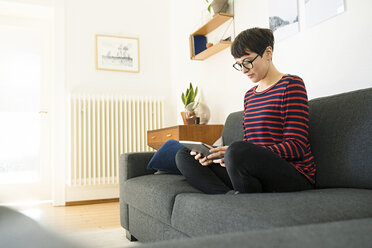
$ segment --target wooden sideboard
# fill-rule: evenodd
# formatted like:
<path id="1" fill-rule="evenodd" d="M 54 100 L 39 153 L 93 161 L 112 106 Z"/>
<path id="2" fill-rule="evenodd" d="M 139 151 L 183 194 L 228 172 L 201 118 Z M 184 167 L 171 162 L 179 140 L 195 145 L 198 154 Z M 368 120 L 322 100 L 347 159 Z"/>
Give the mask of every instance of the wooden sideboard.
<path id="1" fill-rule="evenodd" d="M 177 125 L 179 126 L 174 126 L 155 130 L 151 130 L 147 131 L 147 144 L 151 147 L 157 150 L 168 140 L 172 139 L 177 140 L 184 140 L 199 141 L 210 145 L 214 143 L 221 135 L 224 125 Z"/>

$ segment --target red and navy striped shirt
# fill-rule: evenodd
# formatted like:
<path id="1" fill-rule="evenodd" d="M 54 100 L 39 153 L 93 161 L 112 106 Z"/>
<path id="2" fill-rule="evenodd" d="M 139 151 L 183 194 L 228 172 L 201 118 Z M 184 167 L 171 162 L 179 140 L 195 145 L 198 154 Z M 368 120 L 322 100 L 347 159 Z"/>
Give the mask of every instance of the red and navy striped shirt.
<path id="1" fill-rule="evenodd" d="M 270 150 L 286 160 L 308 179 L 311 183 L 315 183 L 315 176 L 316 168 L 308 139 L 309 121 L 309 114 L 307 92 L 303 81 L 300 77 L 292 75 L 285 75 L 279 81 L 269 88 L 261 92 L 256 92 L 256 86 L 247 91 L 244 100 L 244 119 L 243 123 L 244 135 L 244 140 L 264 147 Z"/>

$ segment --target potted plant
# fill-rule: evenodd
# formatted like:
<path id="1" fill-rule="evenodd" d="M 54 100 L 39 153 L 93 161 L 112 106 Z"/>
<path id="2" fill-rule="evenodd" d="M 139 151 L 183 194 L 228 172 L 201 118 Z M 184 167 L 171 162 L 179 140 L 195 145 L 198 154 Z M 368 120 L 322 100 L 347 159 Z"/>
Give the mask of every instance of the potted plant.
<path id="1" fill-rule="evenodd" d="M 184 105 L 185 111 L 182 111 L 181 114 L 183 121 L 185 125 L 194 124 L 195 124 L 196 118 L 195 111 L 194 113 L 193 109 L 187 109 L 187 107 L 190 103 L 194 102 L 198 92 L 198 87 L 195 88 L 195 91 L 192 84 L 191 81 L 189 87 L 184 94 L 182 92 L 181 99 Z"/>
<path id="2" fill-rule="evenodd" d="M 209 4 L 208 7 L 208 12 L 211 13 L 211 9 L 213 9 L 214 14 L 217 14 L 222 12 L 226 12 L 228 8 L 229 4 L 228 5 L 228 0 L 204 0 Z"/>

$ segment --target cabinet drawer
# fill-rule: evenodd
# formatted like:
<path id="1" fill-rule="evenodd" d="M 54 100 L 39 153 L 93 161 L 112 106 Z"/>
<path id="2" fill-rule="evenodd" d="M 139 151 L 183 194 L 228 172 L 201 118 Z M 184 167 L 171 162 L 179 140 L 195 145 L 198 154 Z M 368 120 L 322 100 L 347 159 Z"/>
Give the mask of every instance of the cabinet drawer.
<path id="1" fill-rule="evenodd" d="M 161 132 L 153 131 L 152 131 L 148 133 L 148 143 L 161 143 L 162 141 Z"/>
<path id="2" fill-rule="evenodd" d="M 173 139 L 178 140 L 179 138 L 179 130 L 178 128 L 174 128 L 174 129 L 163 130 L 160 134 L 161 137 L 163 142 L 167 141 L 168 140 Z"/>
<path id="3" fill-rule="evenodd" d="M 179 136 L 179 129 L 177 128 L 170 128 L 172 129 L 155 130 L 148 132 L 148 144 L 161 143 L 163 143 L 167 141 L 168 140 L 173 139 L 178 140 Z"/>

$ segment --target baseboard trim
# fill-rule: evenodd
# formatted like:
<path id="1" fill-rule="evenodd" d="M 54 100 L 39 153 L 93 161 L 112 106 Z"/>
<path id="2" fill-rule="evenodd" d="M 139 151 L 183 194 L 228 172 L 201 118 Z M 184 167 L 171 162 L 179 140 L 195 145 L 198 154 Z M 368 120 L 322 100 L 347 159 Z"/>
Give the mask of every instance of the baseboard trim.
<path id="1" fill-rule="evenodd" d="M 84 205 L 97 204 L 104 203 L 119 202 L 119 198 L 112 198 L 110 199 L 102 199 L 90 200 L 78 201 L 74 201 L 66 202 L 65 206 L 71 206 Z"/>
<path id="2" fill-rule="evenodd" d="M 65 199 L 66 202 L 72 202 L 87 201 L 94 200 L 119 198 L 119 185 L 117 184 L 108 184 L 104 185 L 95 185 L 73 186 L 66 186 L 65 190 L 66 194 Z"/>

